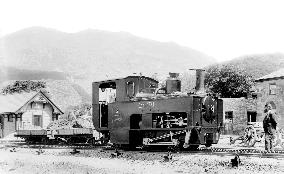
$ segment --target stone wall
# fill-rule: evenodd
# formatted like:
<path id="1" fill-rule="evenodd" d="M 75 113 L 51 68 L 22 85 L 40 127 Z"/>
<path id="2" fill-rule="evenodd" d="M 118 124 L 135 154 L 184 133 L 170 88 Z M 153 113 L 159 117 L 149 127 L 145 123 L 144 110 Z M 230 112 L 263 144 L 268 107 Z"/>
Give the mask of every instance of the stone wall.
<path id="1" fill-rule="evenodd" d="M 244 130 L 247 125 L 247 99 L 243 98 L 222 98 L 223 100 L 223 102 L 224 128 L 225 126 L 223 134 L 239 134 L 243 133 Z M 229 121 L 225 119 L 225 113 L 229 111 L 232 111 L 233 113 L 233 118 L 232 122 L 229 122 Z"/>
<path id="2" fill-rule="evenodd" d="M 265 104 L 270 103 L 271 103 L 273 108 L 276 113 L 277 120 L 278 124 L 278 127 L 283 128 L 284 128 L 284 117 L 283 119 L 284 113 L 284 97 L 283 93 L 284 89 L 284 79 L 280 79 L 276 80 L 270 80 L 256 83 L 257 100 L 257 104 L 256 108 L 257 112 L 257 121 L 262 122 L 262 121 L 264 117 L 264 112 L 263 112 Z M 276 86 L 275 91 L 275 95 L 273 95 L 269 94 L 269 84 L 275 84 Z"/>
<path id="3" fill-rule="evenodd" d="M 257 82 L 255 86 L 255 94 L 247 98 L 223 98 L 223 105 L 224 123 L 226 126 L 225 112 L 229 111 L 233 111 L 233 121 L 231 126 L 224 127 L 228 130 L 223 131 L 226 134 L 239 134 L 243 133 L 244 129 L 247 125 L 248 120 L 247 115 L 247 111 L 255 112 L 257 113 L 256 118 L 256 122 L 262 122 L 264 118 L 264 106 L 269 103 L 272 105 L 274 112 L 275 110 L 278 125 L 276 125 L 280 128 L 284 128 L 284 79 L 280 79 L 276 80 L 270 80 L 261 82 Z M 276 86 L 275 90 L 275 94 L 269 94 L 269 84 L 275 84 Z"/>

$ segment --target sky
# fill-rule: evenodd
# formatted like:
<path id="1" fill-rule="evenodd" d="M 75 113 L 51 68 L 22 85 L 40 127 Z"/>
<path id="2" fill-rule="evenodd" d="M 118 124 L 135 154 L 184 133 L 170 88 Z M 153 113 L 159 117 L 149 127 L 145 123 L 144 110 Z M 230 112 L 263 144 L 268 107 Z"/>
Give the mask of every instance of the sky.
<path id="1" fill-rule="evenodd" d="M 71 33 L 89 29 L 97 29 L 117 32 L 121 31 L 128 32 L 134 35 L 154 40 L 165 42 L 174 42 L 180 45 L 192 48 L 213 57 L 219 62 L 250 54 L 279 53 L 284 53 L 284 9 L 284 1 L 280 0 L 138 0 L 29 0 L 0 0 L 0 37 L 28 27 L 37 26 L 52 28 L 62 31 Z"/>

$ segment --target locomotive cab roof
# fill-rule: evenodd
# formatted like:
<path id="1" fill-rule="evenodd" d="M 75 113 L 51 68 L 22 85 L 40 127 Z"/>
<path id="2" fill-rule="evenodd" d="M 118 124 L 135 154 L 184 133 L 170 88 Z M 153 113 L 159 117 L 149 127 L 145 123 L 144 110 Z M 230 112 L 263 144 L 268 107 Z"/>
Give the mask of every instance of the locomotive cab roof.
<path id="1" fill-rule="evenodd" d="M 136 94 L 140 92 L 142 89 L 149 88 L 157 88 L 158 86 L 158 81 L 146 76 L 125 76 L 127 77 L 110 79 L 95 82 L 94 81 L 92 86 L 93 90 L 93 99 L 94 103 L 104 102 L 109 103 L 116 102 L 129 101 L 136 96 Z M 106 97 L 101 97 L 104 96 Z"/>
<path id="2" fill-rule="evenodd" d="M 145 76 L 141 76 L 134 75 L 130 76 L 122 77 L 117 78 L 107 79 L 99 81 L 95 81 L 94 83 L 109 83 L 107 82 L 122 80 L 134 78 L 146 79 L 156 83 L 160 83 L 158 81 L 152 78 Z"/>

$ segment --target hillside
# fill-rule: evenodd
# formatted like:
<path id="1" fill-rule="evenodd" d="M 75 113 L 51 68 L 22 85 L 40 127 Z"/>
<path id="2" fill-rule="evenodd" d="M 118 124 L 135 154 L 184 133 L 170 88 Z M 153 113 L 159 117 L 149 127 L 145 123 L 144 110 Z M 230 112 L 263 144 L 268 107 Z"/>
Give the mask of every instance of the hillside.
<path id="1" fill-rule="evenodd" d="M 278 53 L 274 53 L 276 54 L 264 54 L 248 55 L 233 59 L 234 60 L 224 62 L 219 64 L 220 65 L 224 65 L 229 64 L 234 65 L 242 69 L 248 74 L 252 76 L 254 78 L 258 78 L 271 73 L 272 72 L 284 67 L 284 54 Z M 213 66 L 215 65 L 210 65 Z"/>
<path id="2" fill-rule="evenodd" d="M 0 39 L 0 43 L 3 43 L 3 51 L 2 56 L 6 65 L 23 69 L 49 71 L 59 71 L 67 74 L 71 74 L 73 79 L 88 79 L 95 80 L 109 78 L 113 76 L 122 76 L 131 74 L 135 72 L 141 72 L 146 75 L 150 75 L 154 73 L 165 73 L 171 71 L 179 72 L 189 68 L 203 67 L 215 62 L 213 58 L 206 55 L 195 50 L 172 43 L 166 42 L 159 42 L 134 36 L 128 33 L 122 32 L 111 32 L 95 30 L 87 30 L 76 33 L 66 33 L 51 29 L 36 27 L 32 27 L 8 35 Z"/>
<path id="3" fill-rule="evenodd" d="M 46 83 L 46 89 L 49 93 L 51 97 L 52 100 L 64 111 L 71 106 L 75 106 L 84 103 L 82 102 L 86 102 L 86 99 L 79 93 L 77 89 L 73 88 L 73 84 L 66 80 L 47 80 Z M 90 95 L 89 97 L 89 104 L 90 102 Z"/>
<path id="4" fill-rule="evenodd" d="M 0 81 L 13 80 L 34 80 L 49 79 L 60 80 L 64 80 L 68 77 L 67 76 L 66 74 L 62 72 L 52 71 L 32 70 L 26 69 L 21 69 L 13 67 L 8 67 L 0 66 Z"/>

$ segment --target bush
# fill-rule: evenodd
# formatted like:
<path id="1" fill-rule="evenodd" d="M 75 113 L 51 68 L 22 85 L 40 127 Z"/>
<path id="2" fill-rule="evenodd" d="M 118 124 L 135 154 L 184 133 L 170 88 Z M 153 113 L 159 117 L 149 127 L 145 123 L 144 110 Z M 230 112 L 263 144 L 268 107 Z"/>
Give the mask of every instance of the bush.
<path id="1" fill-rule="evenodd" d="M 3 95 L 16 93 L 29 92 L 34 91 L 38 91 L 46 87 L 46 82 L 42 81 L 36 81 L 26 80 L 24 81 L 16 81 L 12 84 L 7 86 L 2 89 L 2 93 Z"/>
<path id="2" fill-rule="evenodd" d="M 229 65 L 225 65 L 217 66 L 219 65 L 215 66 L 212 66 L 207 69 L 205 77 L 205 84 L 206 86 L 211 92 L 219 94 L 224 98 L 231 98 L 246 97 L 249 92 L 251 87 L 253 84 L 253 79 L 247 74 L 242 70 L 235 66 Z"/>

